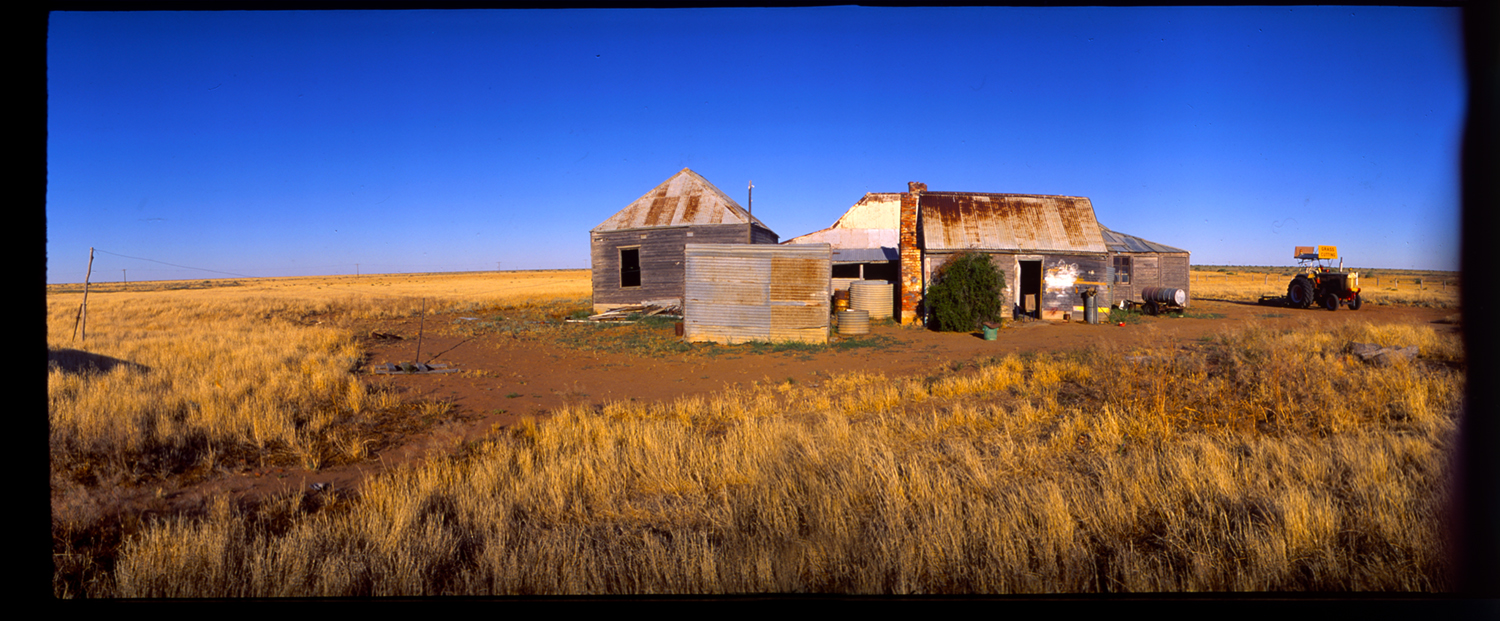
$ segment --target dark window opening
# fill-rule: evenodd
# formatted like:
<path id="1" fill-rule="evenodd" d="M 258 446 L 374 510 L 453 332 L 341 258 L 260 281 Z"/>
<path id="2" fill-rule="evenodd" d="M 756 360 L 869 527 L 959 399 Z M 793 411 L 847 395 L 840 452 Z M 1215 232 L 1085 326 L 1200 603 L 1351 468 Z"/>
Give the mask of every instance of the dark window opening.
<path id="1" fill-rule="evenodd" d="M 860 264 L 855 263 L 851 264 L 836 264 L 832 265 L 831 277 L 835 278 L 844 278 L 857 279 L 861 277 Z"/>
<path id="2" fill-rule="evenodd" d="M 864 264 L 863 278 L 867 280 L 881 280 L 893 282 L 899 280 L 899 265 L 895 262 L 886 261 Z"/>
<path id="3" fill-rule="evenodd" d="M 621 287 L 639 287 L 641 284 L 641 270 L 639 260 L 639 248 L 631 248 L 629 249 L 620 249 L 620 275 Z"/>
<path id="4" fill-rule="evenodd" d="M 1130 284 L 1131 258 L 1129 257 L 1116 256 L 1113 260 L 1115 276 L 1115 282 L 1118 284 Z"/>

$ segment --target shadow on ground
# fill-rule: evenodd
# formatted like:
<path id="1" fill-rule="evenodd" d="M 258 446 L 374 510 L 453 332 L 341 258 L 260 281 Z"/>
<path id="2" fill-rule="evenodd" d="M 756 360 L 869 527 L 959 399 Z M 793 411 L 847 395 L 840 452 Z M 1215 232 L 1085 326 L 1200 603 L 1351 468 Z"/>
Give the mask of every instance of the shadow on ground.
<path id="1" fill-rule="evenodd" d="M 121 366 L 142 372 L 149 371 L 149 367 L 136 363 L 94 353 L 66 348 L 48 349 L 48 368 L 57 368 L 65 372 L 74 373 L 96 372 L 105 373 Z"/>

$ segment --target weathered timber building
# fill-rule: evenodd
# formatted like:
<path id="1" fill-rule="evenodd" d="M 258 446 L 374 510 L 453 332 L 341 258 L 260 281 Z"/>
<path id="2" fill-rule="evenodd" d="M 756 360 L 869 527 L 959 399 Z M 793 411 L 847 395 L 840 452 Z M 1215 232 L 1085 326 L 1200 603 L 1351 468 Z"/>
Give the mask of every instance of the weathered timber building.
<path id="1" fill-rule="evenodd" d="M 1083 306 L 1082 290 L 1091 287 L 1103 294 L 1095 300 L 1101 306 L 1111 303 L 1109 288 L 1112 263 L 1089 199 L 1081 197 L 955 192 L 927 192 L 922 184 L 912 184 L 909 192 L 903 195 L 903 212 L 910 209 L 917 218 L 901 220 L 903 243 L 910 237 L 920 251 L 914 256 L 902 252 L 902 282 L 911 292 L 922 292 L 945 262 L 965 251 L 988 253 L 993 263 L 1005 273 L 1006 290 L 1016 314 L 1057 320 Z M 903 322 L 923 311 L 920 296 L 902 295 Z"/>
<path id="2" fill-rule="evenodd" d="M 1190 253 L 1185 250 L 1150 241 L 1134 236 L 1116 232 L 1101 226 L 1101 231 L 1112 259 L 1113 276 L 1112 291 L 1115 299 L 1141 301 L 1141 291 L 1147 287 L 1159 287 L 1178 288 L 1189 292 Z"/>
<path id="3" fill-rule="evenodd" d="M 827 343 L 830 320 L 830 247 L 826 244 L 783 245 L 709 244 L 688 243 L 686 247 L 686 272 L 684 302 L 684 335 L 689 342 L 709 341 L 729 344 L 753 341 Z"/>
<path id="4" fill-rule="evenodd" d="M 777 244 L 778 236 L 726 194 L 695 172 L 686 167 L 590 231 L 593 301 L 596 312 L 626 305 L 648 303 L 680 304 L 684 294 L 685 244 Z"/>
<path id="5" fill-rule="evenodd" d="M 833 247 L 833 288 L 841 290 L 857 279 L 889 280 L 897 283 L 896 305 L 904 324 L 924 316 L 923 294 L 939 269 L 956 254 L 967 251 L 985 252 L 1006 275 L 1006 295 L 1015 315 L 1056 320 L 1070 313 L 1082 313 L 1084 290 L 1096 290 L 1095 302 L 1101 309 L 1124 300 L 1140 300 L 1141 289 L 1152 286 L 1188 289 L 1189 252 L 1107 229 L 1098 223 L 1091 201 L 1086 197 L 962 192 L 929 192 L 924 184 L 912 182 L 905 193 L 868 193 L 831 227 L 789 240 L 786 244 L 827 243 Z"/>

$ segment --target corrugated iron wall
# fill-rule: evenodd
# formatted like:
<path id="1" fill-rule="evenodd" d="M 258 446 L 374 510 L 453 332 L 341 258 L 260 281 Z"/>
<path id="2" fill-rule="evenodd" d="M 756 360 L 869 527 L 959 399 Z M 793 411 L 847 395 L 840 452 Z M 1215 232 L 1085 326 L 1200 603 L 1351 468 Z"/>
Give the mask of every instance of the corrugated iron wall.
<path id="1" fill-rule="evenodd" d="M 831 288 L 831 247 L 825 243 L 781 246 L 734 244 L 687 244 L 684 307 L 684 335 L 690 341 L 707 341 L 732 344 L 753 341 L 790 341 L 826 343 L 828 334 Z"/>

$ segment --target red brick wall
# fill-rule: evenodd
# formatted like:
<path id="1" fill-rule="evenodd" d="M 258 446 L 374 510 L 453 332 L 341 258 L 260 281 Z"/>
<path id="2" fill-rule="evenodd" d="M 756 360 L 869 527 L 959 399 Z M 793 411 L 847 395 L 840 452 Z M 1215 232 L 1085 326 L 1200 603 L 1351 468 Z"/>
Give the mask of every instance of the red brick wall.
<path id="1" fill-rule="evenodd" d="M 899 239 L 900 271 L 899 293 L 900 299 L 900 320 L 903 325 L 908 325 L 916 321 L 922 293 L 921 251 L 918 246 L 917 226 L 920 196 L 927 189 L 925 184 L 918 182 L 909 182 L 908 192 L 901 195 L 900 223 Z"/>

